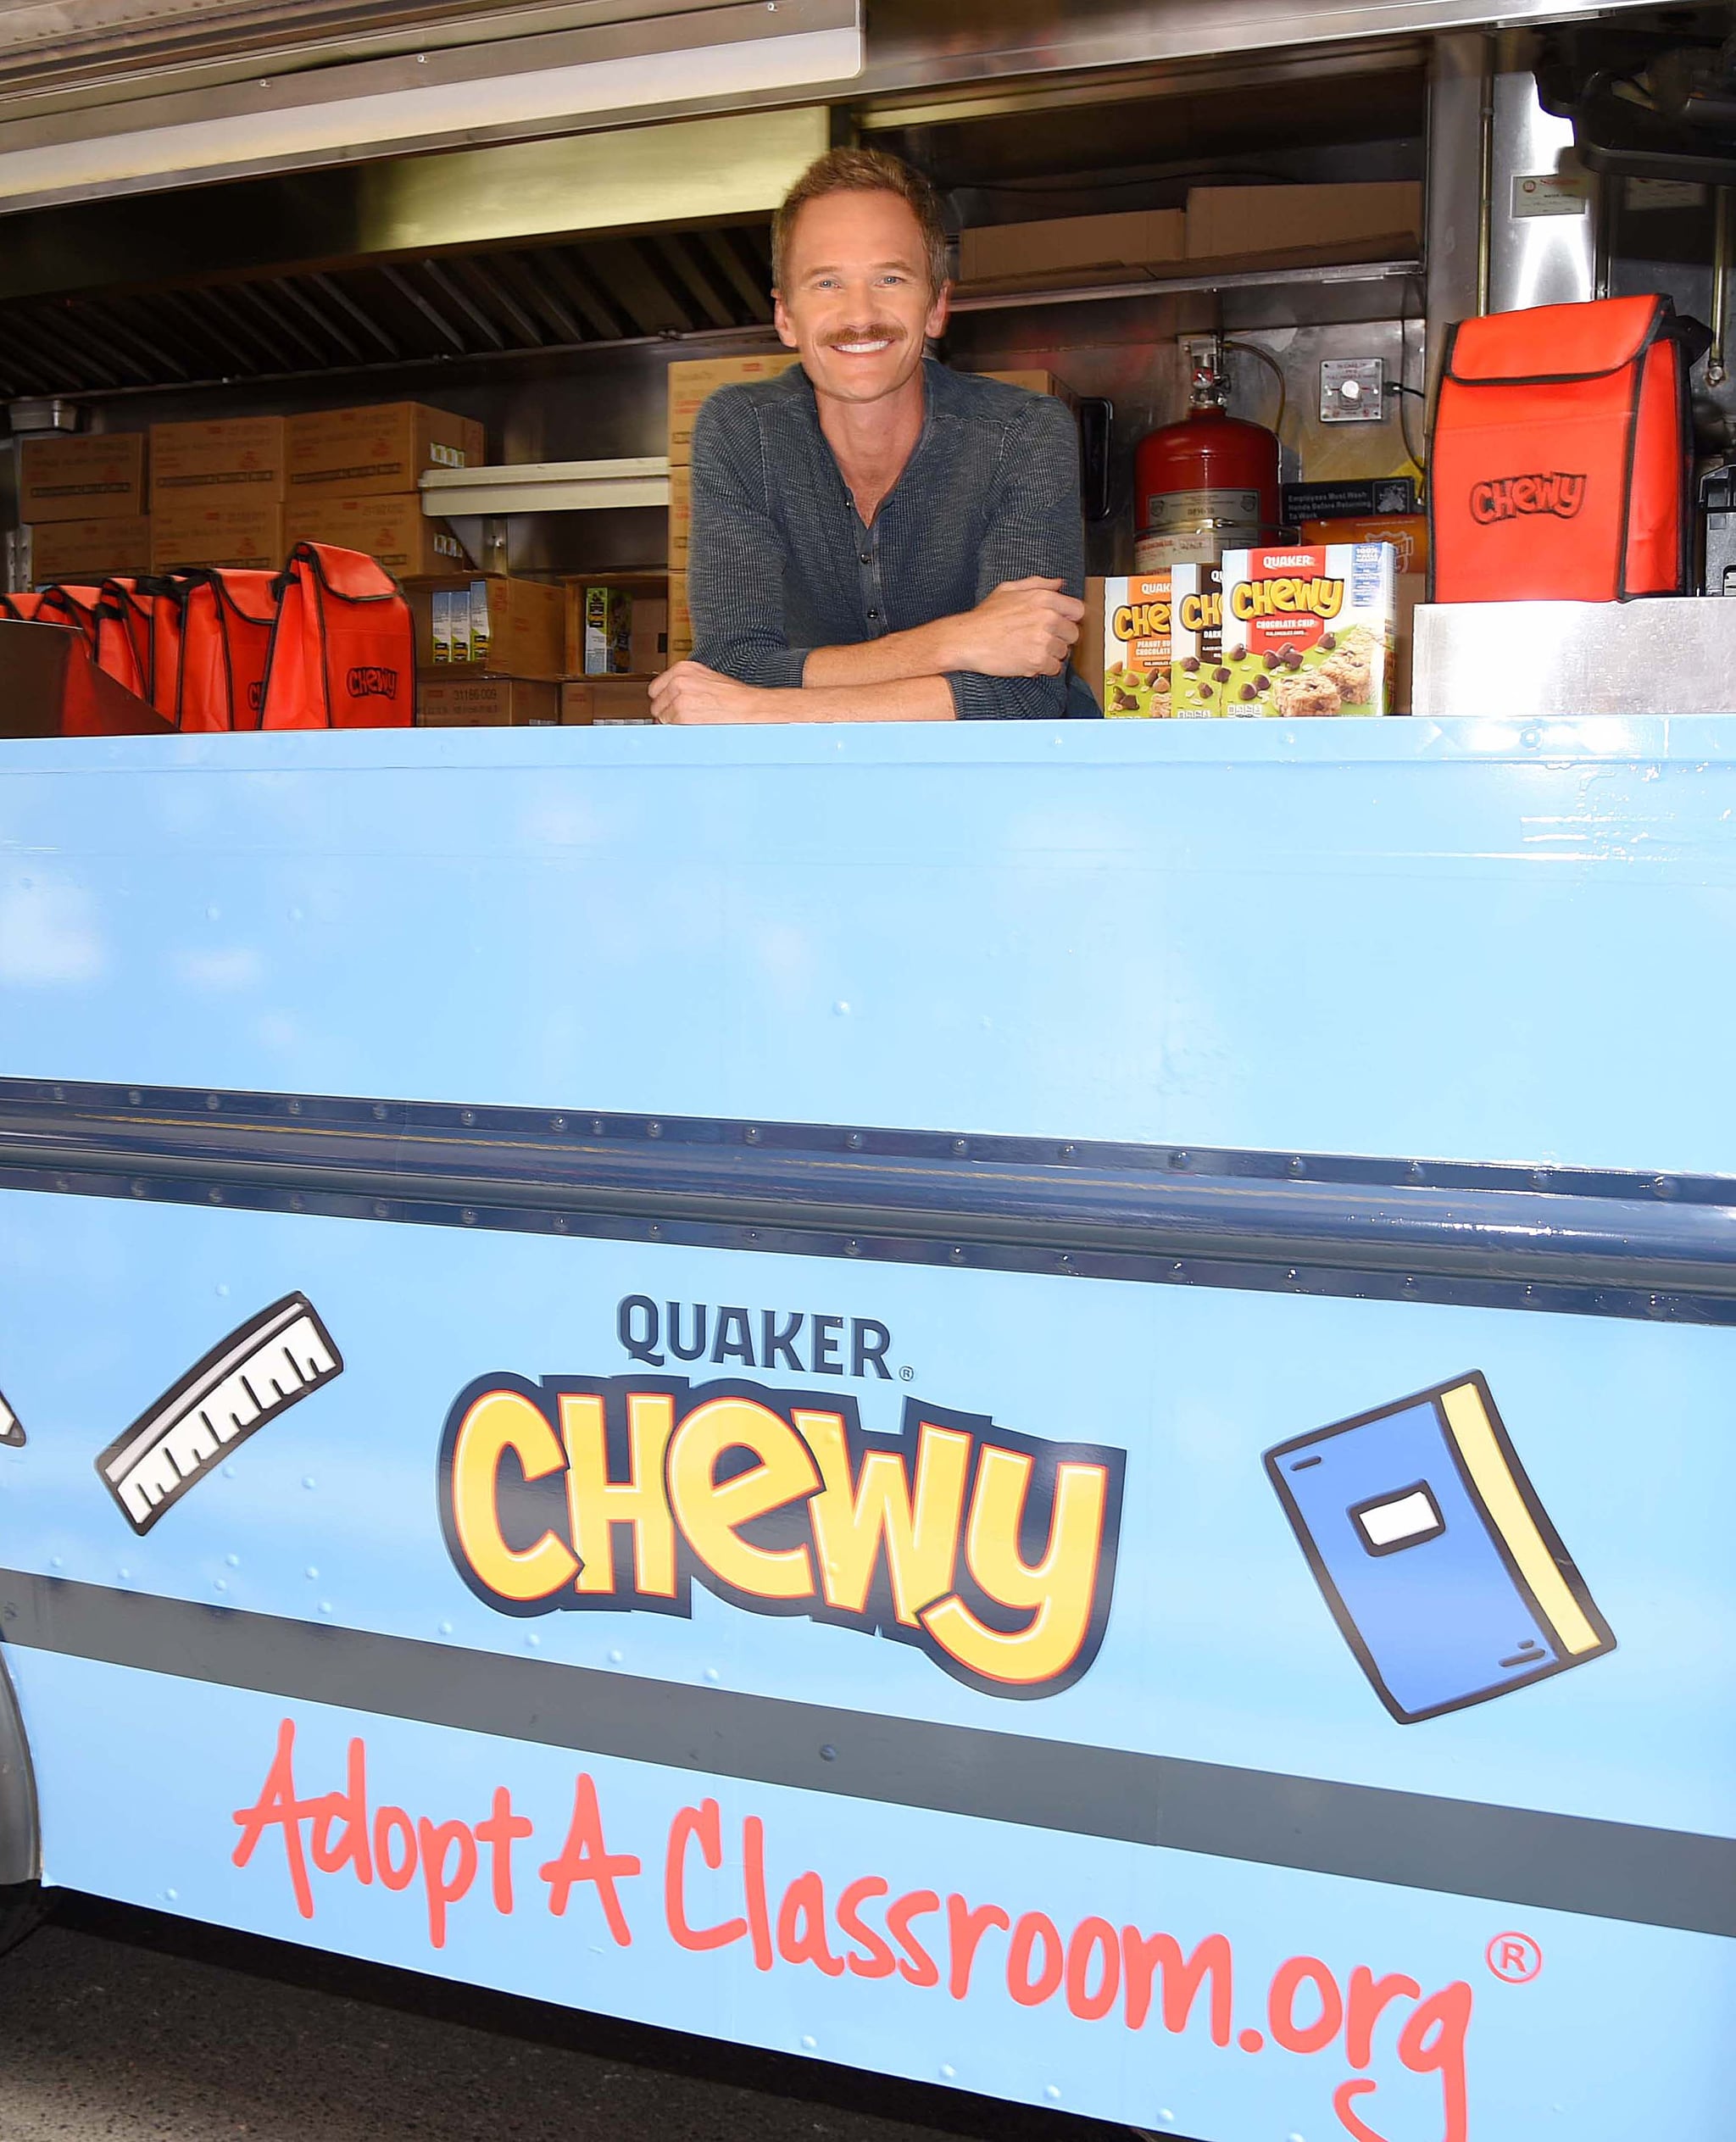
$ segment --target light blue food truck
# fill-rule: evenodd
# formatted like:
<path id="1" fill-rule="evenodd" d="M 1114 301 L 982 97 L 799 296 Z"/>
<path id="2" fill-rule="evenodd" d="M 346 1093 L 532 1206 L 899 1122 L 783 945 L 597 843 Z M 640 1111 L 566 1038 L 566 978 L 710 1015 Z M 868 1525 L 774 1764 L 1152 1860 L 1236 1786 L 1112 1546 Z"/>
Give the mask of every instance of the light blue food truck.
<path id="1" fill-rule="evenodd" d="M 675 729 L 592 725 L 0 740 L 0 1933 L 66 1889 L 622 2017 L 1208 2142 L 1728 2142 L 1736 2093 L 1736 1441 L 1730 1431 L 1736 1242 L 1728 958 L 1736 918 L 1736 725 L 1654 661 L 1655 704 L 1597 713 L 1465 661 L 1411 718 Z M 856 83 L 817 88 L 786 53 L 721 116 L 677 98 L 568 128 L 655 192 L 705 128 L 819 104 L 1009 203 L 1036 124 L 1084 170 L 1116 130 L 1300 111 L 1339 161 L 1360 144 L 1382 175 L 1432 114 L 1430 255 L 1045 287 L 960 314 L 962 354 L 1044 364 L 1118 409 L 1178 391 L 1151 352 L 1207 299 L 1310 380 L 1368 335 L 1402 376 L 1467 269 L 1493 303 L 1550 262 L 1607 279 L 1624 256 L 1581 192 L 1522 231 L 1488 205 L 1445 247 L 1465 114 L 1496 159 L 1536 78 L 1469 8 L 1276 16 L 1215 33 L 1199 14 L 1005 7 L 926 30 L 920 8 L 871 19 Z M 445 352 L 442 392 L 520 441 L 466 540 L 546 576 L 664 555 L 660 508 L 630 498 L 526 503 L 524 465 L 595 423 L 625 463 L 667 356 L 765 325 L 596 329 L 576 356 L 513 347 L 484 287 L 565 259 L 545 239 L 502 272 L 478 217 L 526 212 L 492 166 L 442 254 L 430 236 L 286 281 L 360 346 L 292 389 L 334 399 L 382 356 L 329 290 L 437 292 L 418 243 L 503 345 Z M 21 230 L 91 235 L 92 208 L 150 192 L 90 152 L 91 178 L 16 197 Z M 287 133 L 273 173 L 209 169 L 207 248 L 236 265 L 233 186 L 282 186 L 324 214 Z M 651 259 L 618 201 L 595 211 L 626 292 Z M 160 315 L 247 344 L 236 296 Z M 138 421 L 65 344 L 68 395 Z M 188 280 L 180 223 L 129 274 Z M 237 360 L 229 409 L 292 391 Z M 407 392 L 441 361 L 390 326 Z M 400 177 L 437 192 L 433 121 Z M 693 192 L 643 225 L 712 230 Z M 33 317 L 22 248 L 0 320 Z M 182 414 L 196 380 L 148 383 Z"/>

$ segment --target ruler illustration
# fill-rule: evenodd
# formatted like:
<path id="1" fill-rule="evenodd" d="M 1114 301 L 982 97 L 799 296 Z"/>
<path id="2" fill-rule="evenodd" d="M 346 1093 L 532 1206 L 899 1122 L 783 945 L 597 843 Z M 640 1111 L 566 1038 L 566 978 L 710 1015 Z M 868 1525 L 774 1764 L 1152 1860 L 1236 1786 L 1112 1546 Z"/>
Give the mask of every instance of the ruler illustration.
<path id="1" fill-rule="evenodd" d="M 343 1361 L 318 1314 L 305 1297 L 296 1292 L 271 1305 L 228 1336 L 100 1455 L 96 1467 L 136 1533 L 142 1534 L 236 1445 L 270 1420 L 341 1373 Z"/>

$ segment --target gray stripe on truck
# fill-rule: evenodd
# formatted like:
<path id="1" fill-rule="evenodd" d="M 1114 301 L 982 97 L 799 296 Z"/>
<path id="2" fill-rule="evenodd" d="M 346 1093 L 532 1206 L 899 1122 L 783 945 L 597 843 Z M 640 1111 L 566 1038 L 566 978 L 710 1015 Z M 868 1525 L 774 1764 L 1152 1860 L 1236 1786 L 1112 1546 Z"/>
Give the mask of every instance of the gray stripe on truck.
<path id="1" fill-rule="evenodd" d="M 1736 1839 L 1249 1770 L 696 1687 L 7 1571 L 0 1572 L 0 1631 L 11 1644 L 262 1694 L 686 1771 L 1363 1880 L 1713 1934 L 1736 1935 Z"/>

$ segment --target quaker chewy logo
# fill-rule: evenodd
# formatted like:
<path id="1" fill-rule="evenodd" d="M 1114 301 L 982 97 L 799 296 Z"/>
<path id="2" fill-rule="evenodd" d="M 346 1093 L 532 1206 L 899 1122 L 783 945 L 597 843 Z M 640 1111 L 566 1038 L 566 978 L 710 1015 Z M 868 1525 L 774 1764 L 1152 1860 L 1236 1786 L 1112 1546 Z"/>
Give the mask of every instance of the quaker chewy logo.
<path id="1" fill-rule="evenodd" d="M 824 1378 L 892 1383 L 887 1327 L 871 1320 L 726 1307 L 709 1312 L 711 1345 L 704 1347 L 701 1305 L 658 1306 L 637 1295 L 622 1303 L 619 1328 L 637 1366 L 618 1377 L 482 1375 L 458 1394 L 439 1445 L 438 1490 L 443 1538 L 456 1569 L 476 1595 L 499 1612 L 526 1616 L 565 1608 L 690 1615 L 694 1582 L 738 1608 L 768 1616 L 802 1616 L 913 1644 L 954 1678 L 991 1694 L 1027 1699 L 1059 1693 L 1088 1672 L 1102 1640 L 1112 1595 L 1125 1465 L 1121 1449 L 1039 1438 L 909 1395 L 895 1427 L 864 1427 L 858 1399 Z M 703 1347 L 710 1381 L 661 1373 L 654 1362 L 698 1359 Z M 809 1381 L 760 1380 L 787 1367 Z"/>
<path id="2" fill-rule="evenodd" d="M 1550 515 L 1568 520 L 1577 516 L 1584 501 L 1588 481 L 1584 475 L 1559 471 L 1492 479 L 1473 483 L 1468 498 L 1472 518 L 1479 524 L 1488 526 L 1523 516 Z"/>
<path id="3" fill-rule="evenodd" d="M 398 672 L 394 669 L 377 665 L 363 665 L 352 667 L 348 673 L 346 686 L 348 697 L 356 699 L 376 697 L 390 700 L 397 698 L 398 688 Z"/>

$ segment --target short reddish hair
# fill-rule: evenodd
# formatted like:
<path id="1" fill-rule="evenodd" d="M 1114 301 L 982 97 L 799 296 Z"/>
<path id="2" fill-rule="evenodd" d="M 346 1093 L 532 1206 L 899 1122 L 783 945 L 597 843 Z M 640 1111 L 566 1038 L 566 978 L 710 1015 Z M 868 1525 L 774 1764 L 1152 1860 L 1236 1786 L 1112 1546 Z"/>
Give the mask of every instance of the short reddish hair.
<path id="1" fill-rule="evenodd" d="M 816 159 L 798 180 L 774 214 L 772 227 L 772 287 L 782 289 L 797 215 L 809 202 L 834 194 L 854 192 L 886 192 L 904 201 L 912 209 L 922 234 L 932 289 L 938 295 L 949 281 L 948 242 L 938 195 L 926 178 L 903 161 L 881 151 L 846 147 L 832 150 Z"/>

